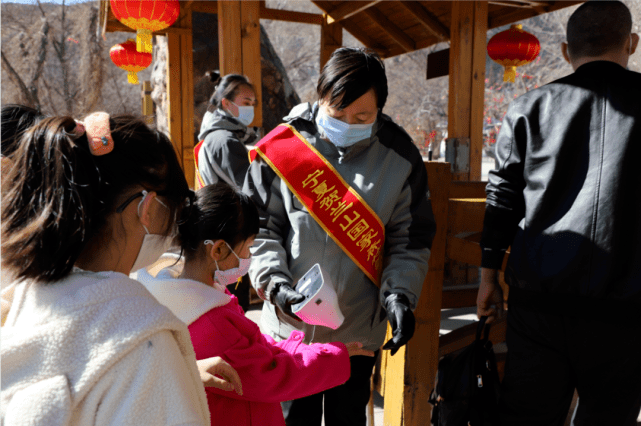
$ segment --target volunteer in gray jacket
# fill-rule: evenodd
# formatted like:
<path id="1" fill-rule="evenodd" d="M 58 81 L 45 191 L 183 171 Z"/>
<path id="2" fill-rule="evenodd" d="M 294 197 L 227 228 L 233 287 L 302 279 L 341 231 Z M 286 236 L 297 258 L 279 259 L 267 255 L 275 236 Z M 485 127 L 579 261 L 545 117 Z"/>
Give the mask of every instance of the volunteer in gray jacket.
<path id="1" fill-rule="evenodd" d="M 257 139 L 255 130 L 247 126 L 253 121 L 256 98 L 254 87 L 245 76 L 234 74 L 229 74 L 220 79 L 215 91 L 210 100 L 210 105 L 203 119 L 198 139 L 204 142 L 198 154 L 198 170 L 205 185 L 213 184 L 221 180 L 238 189 L 242 186 L 249 163 L 246 145 L 255 143 Z"/>
<path id="2" fill-rule="evenodd" d="M 382 112 L 388 93 L 384 64 L 376 54 L 363 49 L 341 48 L 334 53 L 323 69 L 317 87 L 319 103 L 297 105 L 284 120 L 298 131 L 337 171 L 341 176 L 365 201 L 379 217 L 385 228 L 385 239 L 381 288 L 377 287 L 315 220 L 281 179 L 263 159 L 257 158 L 250 166 L 243 188 L 258 204 L 261 215 L 261 229 L 254 243 L 250 277 L 260 296 L 270 302 L 264 304 L 261 320 L 262 330 L 277 339 L 286 339 L 293 330 L 303 330 L 308 342 L 361 341 L 365 349 L 378 350 L 383 343 L 388 319 L 393 330 L 393 337 L 382 349 L 392 349 L 392 355 L 412 337 L 415 323 L 412 311 L 416 306 L 426 273 L 435 224 L 428 195 L 427 175 L 421 155 L 406 132 Z M 370 395 L 370 381 L 374 359 L 354 356 L 351 360 L 351 377 L 345 384 L 325 392 L 282 404 L 287 425 L 320 425 L 324 408 L 325 425 L 366 425 L 365 409 Z M 324 278 L 336 291 L 345 320 L 337 330 L 304 324 L 292 314 L 291 305 L 302 301 L 304 296 L 293 290 L 301 276 L 316 263 L 320 263 Z"/>

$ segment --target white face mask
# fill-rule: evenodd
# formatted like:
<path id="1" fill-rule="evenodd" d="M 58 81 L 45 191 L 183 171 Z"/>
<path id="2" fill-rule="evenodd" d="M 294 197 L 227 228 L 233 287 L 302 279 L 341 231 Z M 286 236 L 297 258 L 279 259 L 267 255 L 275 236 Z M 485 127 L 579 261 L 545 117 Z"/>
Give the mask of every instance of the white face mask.
<path id="1" fill-rule="evenodd" d="M 234 103 L 230 101 L 232 104 L 238 108 L 239 114 L 237 118 L 243 125 L 248 126 L 253 121 L 254 117 L 254 106 L 239 106 Z"/>
<path id="2" fill-rule="evenodd" d="M 158 234 L 150 234 L 148 230 L 143 224 L 143 227 L 146 231 L 141 248 L 131 270 L 133 272 L 151 265 L 159 259 L 161 255 L 167 251 L 171 247 L 172 241 L 172 237 Z M 148 194 L 147 191 L 143 191 L 143 198 L 138 206 L 138 213 L 140 217 L 140 208 Z M 157 198 L 154 199 L 167 208 L 169 208 Z"/>
<path id="3" fill-rule="evenodd" d="M 368 124 L 349 124 L 332 117 L 319 110 L 316 119 L 316 124 L 322 129 L 329 140 L 337 147 L 344 148 L 351 146 L 362 140 L 369 139 L 372 134 L 372 130 L 375 122 Z"/>
<path id="4" fill-rule="evenodd" d="M 219 283 L 225 285 L 225 286 L 233 283 L 239 280 L 243 276 L 247 274 L 250 266 L 251 261 L 251 257 L 247 258 L 240 258 L 229 245 L 225 241 L 225 243 L 229 248 L 234 255 L 239 261 L 239 267 L 233 268 L 223 271 L 219 269 L 217 261 L 215 261 L 216 267 L 217 269 L 214 274 L 214 280 Z M 204 244 L 209 244 L 214 245 L 214 242 L 211 240 L 205 240 Z"/>

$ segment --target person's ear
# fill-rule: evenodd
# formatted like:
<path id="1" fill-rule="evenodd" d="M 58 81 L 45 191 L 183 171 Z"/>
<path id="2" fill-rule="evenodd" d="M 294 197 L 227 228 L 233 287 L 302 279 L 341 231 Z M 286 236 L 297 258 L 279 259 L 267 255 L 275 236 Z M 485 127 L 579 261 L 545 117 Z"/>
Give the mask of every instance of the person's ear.
<path id="1" fill-rule="evenodd" d="M 639 42 L 639 35 L 635 33 L 632 33 L 630 39 L 630 50 L 629 48 L 630 55 L 633 55 L 635 52 Z"/>
<path id="2" fill-rule="evenodd" d="M 153 200 L 156 196 L 156 192 L 152 191 L 146 194 L 139 204 L 137 208 L 140 221 L 145 227 L 149 227 L 151 222 L 151 216 L 150 214 L 151 204 Z"/>
<path id="3" fill-rule="evenodd" d="M 571 62 L 568 51 L 568 45 L 566 42 L 562 42 L 561 45 L 561 49 L 562 55 L 568 64 L 569 63 L 571 66 Z"/>
<path id="4" fill-rule="evenodd" d="M 208 254 L 211 259 L 217 261 L 223 260 L 226 257 L 224 251 L 226 247 L 224 240 L 220 239 L 215 241 L 210 245 L 206 245 L 209 247 Z"/>

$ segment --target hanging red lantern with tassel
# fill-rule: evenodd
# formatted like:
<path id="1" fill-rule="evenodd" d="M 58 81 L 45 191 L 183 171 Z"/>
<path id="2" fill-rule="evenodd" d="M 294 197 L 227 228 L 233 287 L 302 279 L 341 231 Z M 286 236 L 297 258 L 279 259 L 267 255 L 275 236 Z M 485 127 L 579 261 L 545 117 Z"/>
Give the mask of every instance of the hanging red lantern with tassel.
<path id="1" fill-rule="evenodd" d="M 172 25 L 178 17 L 180 12 L 179 0 L 110 0 L 110 5 L 115 17 L 123 24 L 133 29 L 137 30 L 137 50 L 141 52 L 152 53 L 152 32 L 164 29 Z"/>
<path id="2" fill-rule="evenodd" d="M 137 51 L 135 39 L 128 39 L 126 42 L 114 45 L 110 50 L 110 56 L 115 65 L 127 71 L 128 71 L 128 82 L 131 84 L 138 84 L 138 78 L 136 73 L 142 71 L 150 65 L 152 61 L 152 54 Z"/>
<path id="3" fill-rule="evenodd" d="M 516 75 L 516 67 L 524 65 L 534 60 L 538 55 L 540 51 L 540 44 L 538 39 L 533 35 L 521 29 L 522 25 L 512 25 L 510 29 L 506 30 L 494 35 L 490 40 L 487 46 L 488 55 L 496 62 L 505 67 L 504 76 L 503 81 L 507 81 L 514 82 Z"/>

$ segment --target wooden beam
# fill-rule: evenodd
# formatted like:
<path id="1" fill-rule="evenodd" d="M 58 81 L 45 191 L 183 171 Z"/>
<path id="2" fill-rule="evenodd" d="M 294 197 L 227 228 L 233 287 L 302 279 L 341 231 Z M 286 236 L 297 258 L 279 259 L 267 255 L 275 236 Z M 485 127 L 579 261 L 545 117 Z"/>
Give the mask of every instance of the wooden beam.
<path id="1" fill-rule="evenodd" d="M 254 108 L 255 112 L 254 119 L 250 126 L 262 127 L 263 120 L 262 111 L 262 95 L 261 72 L 260 33 L 260 10 L 258 1 L 242 1 L 241 5 L 242 71 L 244 75 L 248 77 L 253 84 L 256 92 L 257 106 Z"/>
<path id="2" fill-rule="evenodd" d="M 293 11 L 267 8 L 260 8 L 260 19 L 267 19 L 290 22 L 311 24 L 318 25 L 322 25 L 325 20 L 322 14 L 318 14 L 310 13 Z"/>
<path id="3" fill-rule="evenodd" d="M 334 21 L 338 22 L 351 17 L 373 6 L 383 0 L 376 0 L 374 1 L 345 1 L 340 4 L 336 7 L 326 12 Z"/>
<path id="4" fill-rule="evenodd" d="M 541 13 L 534 9 L 519 8 L 515 8 L 513 12 L 509 13 L 501 13 L 500 15 L 496 15 L 490 18 L 488 24 L 488 29 L 491 29 L 503 26 L 541 14 Z M 578 1 L 575 0 L 571 1 L 558 1 L 548 5 L 546 12 L 552 12 L 563 8 L 572 6 L 583 3 L 585 1 Z"/>
<path id="5" fill-rule="evenodd" d="M 242 74 L 243 69 L 242 58 L 241 17 L 241 1 L 237 0 L 231 0 L 227 1 L 218 1 L 218 30 L 219 56 L 220 54 L 219 65 L 220 75 L 222 76 L 233 73 Z"/>
<path id="6" fill-rule="evenodd" d="M 400 4 L 408 10 L 429 32 L 439 38 L 440 41 L 450 40 L 450 30 L 443 24 L 430 12 L 419 3 L 415 1 L 400 1 Z"/>
<path id="7" fill-rule="evenodd" d="M 397 26 L 391 21 L 381 12 L 375 8 L 371 8 L 364 11 L 364 13 L 382 29 L 386 33 L 407 52 L 415 50 L 415 42 Z"/>
<path id="8" fill-rule="evenodd" d="M 209 0 L 207 1 L 194 1 L 192 5 L 192 12 L 203 13 L 218 14 L 218 5 L 216 0 Z"/>
<path id="9" fill-rule="evenodd" d="M 320 70 L 322 70 L 325 64 L 329 59 L 331 55 L 334 51 L 342 46 L 342 27 L 340 23 L 335 22 L 321 25 L 320 52 Z"/>
<path id="10" fill-rule="evenodd" d="M 105 27 L 105 32 L 125 32 L 136 33 L 136 30 L 129 27 L 116 20 L 108 20 Z M 168 34 L 179 34 L 177 35 L 186 34 L 184 35 L 191 34 L 192 29 L 190 29 L 171 26 L 165 29 L 151 33 L 154 35 L 160 35 L 164 36 Z"/>
<path id="11" fill-rule="evenodd" d="M 347 20 L 345 20 L 340 23 L 345 30 L 346 30 L 366 47 L 370 48 L 376 51 L 380 56 L 384 58 L 388 55 L 389 51 L 387 49 L 371 39 L 360 27 Z"/>

